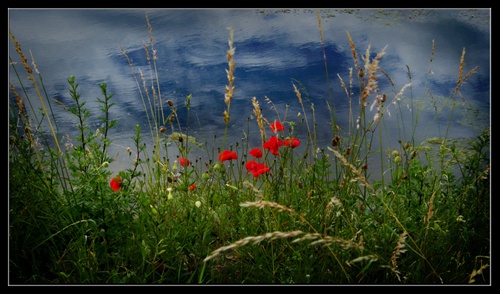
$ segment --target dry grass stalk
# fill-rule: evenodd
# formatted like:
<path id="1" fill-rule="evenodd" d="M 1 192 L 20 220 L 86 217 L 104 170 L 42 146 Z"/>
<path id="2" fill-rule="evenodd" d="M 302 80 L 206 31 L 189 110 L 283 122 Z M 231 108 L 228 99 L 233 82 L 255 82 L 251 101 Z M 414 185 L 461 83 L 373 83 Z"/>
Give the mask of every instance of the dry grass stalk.
<path id="1" fill-rule="evenodd" d="M 19 95 L 16 90 L 12 83 L 9 83 L 11 90 L 12 93 L 14 94 L 16 103 L 17 104 L 19 113 L 25 117 L 26 118 L 27 118 L 26 105 L 25 107 L 24 101 Z"/>
<path id="2" fill-rule="evenodd" d="M 359 60 L 356 52 L 355 45 L 353 41 L 349 32 L 346 32 L 349 42 L 351 50 L 352 55 L 355 63 L 355 66 L 358 71 L 361 70 L 358 63 L 359 63 Z"/>
<path id="3" fill-rule="evenodd" d="M 151 49 L 153 56 L 153 62 L 155 77 L 152 76 L 153 69 L 151 72 L 151 81 L 156 80 L 157 90 L 155 87 L 153 82 L 151 88 L 156 102 L 155 106 L 158 105 L 158 107 L 156 110 L 161 116 L 162 121 L 165 121 L 162 102 L 160 85 L 156 62 L 158 60 L 157 55 L 157 51 L 154 47 L 152 29 L 151 23 L 150 25 L 148 14 L 145 15 L 148 28 L 149 41 L 149 45 Z M 147 58 L 150 68 L 151 64 L 149 54 L 147 49 L 145 45 Z M 156 126 L 158 130 L 158 125 L 156 125 Z"/>
<path id="4" fill-rule="evenodd" d="M 246 237 L 235 242 L 227 246 L 221 247 L 216 250 L 212 251 L 213 252 L 202 261 L 206 262 L 223 252 L 235 248 L 247 245 L 249 243 L 256 244 L 264 240 L 268 239 L 270 240 L 287 238 L 294 237 L 298 235 L 303 234 L 303 232 L 299 230 L 288 232 L 282 232 L 278 231 L 272 232 L 257 236 L 252 236 Z"/>
<path id="5" fill-rule="evenodd" d="M 263 209 L 265 207 L 277 208 L 279 212 L 280 211 L 288 211 L 291 215 L 296 216 L 304 223 L 308 225 L 311 229 L 315 231 L 314 227 L 305 219 L 304 214 L 301 214 L 297 213 L 294 209 L 287 207 L 275 202 L 261 200 L 259 201 L 253 202 L 249 202 L 241 203 L 240 206 L 243 207 L 255 207 Z"/>
<path id="6" fill-rule="evenodd" d="M 21 49 L 21 47 L 17 40 L 11 31 L 9 29 L 9 33 L 14 43 L 16 51 L 21 58 L 21 61 L 26 70 L 30 75 L 32 74 L 32 70 L 27 61 L 27 59 Z"/>
<path id="7" fill-rule="evenodd" d="M 341 212 L 344 210 L 343 205 L 340 199 L 334 196 L 329 202 L 326 207 L 325 209 L 327 214 L 329 214 L 335 211 L 336 212 L 335 215 L 336 217 L 340 216 Z"/>
<path id="8" fill-rule="evenodd" d="M 433 204 L 436 193 L 437 192 L 434 192 L 431 197 L 428 205 L 429 207 L 427 215 L 424 218 L 424 222 L 427 223 L 427 228 L 428 230 L 430 220 L 434 214 L 434 209 Z"/>
<path id="9" fill-rule="evenodd" d="M 52 98 L 53 101 L 64 109 L 67 110 L 68 110 L 66 106 L 60 101 L 54 98 Z"/>
<path id="10" fill-rule="evenodd" d="M 146 12 L 145 16 L 148 28 L 148 32 L 150 44 L 152 45 L 153 44 L 152 33 L 152 27 L 150 23 L 149 18 Z"/>
<path id="11" fill-rule="evenodd" d="M 243 207 L 255 207 L 260 208 L 269 207 L 278 208 L 279 211 L 287 211 L 294 215 L 299 215 L 292 209 L 282 205 L 275 202 L 263 201 L 258 201 L 256 202 L 249 202 L 241 203 L 240 206 Z"/>
<path id="12" fill-rule="evenodd" d="M 350 261 L 346 261 L 346 262 L 350 267 L 351 265 L 351 264 L 363 261 L 374 262 L 378 260 L 378 257 L 375 255 L 368 255 L 364 256 L 358 257 Z"/>
<path id="13" fill-rule="evenodd" d="M 432 41 L 432 45 L 430 61 L 429 72 L 427 73 L 431 74 L 433 73 L 432 68 L 432 64 L 434 59 L 435 49 L 435 43 L 433 39 Z"/>
<path id="14" fill-rule="evenodd" d="M 326 59 L 326 54 L 324 48 L 324 39 L 323 32 L 322 28 L 321 17 L 317 9 L 316 12 L 318 22 L 318 26 L 320 34 L 320 42 L 322 46 L 323 50 L 323 55 L 325 61 Z"/>
<path id="15" fill-rule="evenodd" d="M 144 41 L 143 43 L 143 47 L 145 52 L 146 58 L 148 62 L 149 65 L 151 60 L 149 53 L 149 49 L 148 51 L 147 45 Z"/>
<path id="16" fill-rule="evenodd" d="M 368 73 L 368 81 L 366 86 L 365 86 L 361 95 L 362 107 L 364 107 L 367 105 L 366 100 L 368 96 L 369 96 L 371 92 L 378 92 L 378 86 L 377 77 L 376 73 L 380 70 L 379 65 L 380 60 L 383 56 L 387 47 L 386 45 L 370 62 L 370 44 L 366 51 L 366 55 L 362 57 L 365 64 L 365 69 Z"/>
<path id="17" fill-rule="evenodd" d="M 256 198 L 261 199 L 265 198 L 264 197 L 263 192 L 255 187 L 253 184 L 246 180 L 243 182 L 243 186 L 252 189 L 256 194 Z"/>
<path id="18" fill-rule="evenodd" d="M 349 119 L 350 121 L 349 126 L 353 126 L 354 125 L 352 103 L 352 96 L 353 90 L 352 92 L 353 86 L 353 68 L 349 68 L 349 93 L 348 97 L 349 101 Z"/>
<path id="19" fill-rule="evenodd" d="M 484 264 L 486 265 L 482 265 L 478 270 L 474 269 L 471 274 L 470 274 L 468 283 L 471 284 L 475 282 L 475 281 L 474 277 L 478 275 L 482 275 L 484 269 L 485 269 L 489 267 L 489 264 Z"/>
<path id="20" fill-rule="evenodd" d="M 396 95 L 389 106 L 392 105 L 396 105 L 398 101 L 400 101 L 403 94 L 407 87 L 411 86 L 411 83 L 406 83 Z M 387 113 L 390 117 L 390 107 L 386 107 L 385 109 L 384 107 L 382 113 Z M 382 110 L 381 109 L 378 104 L 378 111 Z M 377 102 L 379 102 L 378 99 Z"/>
<path id="21" fill-rule="evenodd" d="M 465 65 L 465 55 L 466 51 L 465 48 L 463 48 L 461 57 L 460 61 L 459 72 L 459 76 L 456 85 L 456 87 L 453 93 L 456 94 L 459 92 L 459 89 L 468 77 L 475 73 L 477 70 L 478 66 L 475 67 L 471 70 L 464 76 L 463 77 L 463 72 Z"/>
<path id="22" fill-rule="evenodd" d="M 292 83 L 292 84 L 294 88 L 294 92 L 295 92 L 300 104 L 301 104 L 302 106 L 303 102 L 300 91 L 299 91 L 295 85 L 295 84 Z"/>
<path id="23" fill-rule="evenodd" d="M 298 242 L 314 240 L 310 245 L 316 245 L 321 244 L 325 246 L 328 246 L 336 244 L 340 246 L 341 248 L 346 249 L 354 249 L 363 250 L 363 241 L 362 237 L 358 243 L 356 243 L 351 240 L 346 240 L 339 238 L 331 236 L 321 234 L 317 233 L 308 233 L 301 237 L 293 240 L 292 243 L 296 243 Z"/>
<path id="24" fill-rule="evenodd" d="M 21 58 L 22 63 L 26 70 L 28 74 L 28 78 L 33 84 L 42 106 L 42 109 L 47 119 L 56 147 L 59 154 L 62 154 L 62 150 L 60 147 L 59 141 L 56 135 L 54 127 L 50 118 L 44 98 L 42 94 L 39 86 L 33 74 L 33 70 L 29 65 L 25 56 L 18 42 L 13 33 L 9 30 L 10 37 L 14 43 L 16 51 Z M 34 58 L 32 61 L 34 65 L 35 63 Z M 37 69 L 37 75 L 39 73 Z M 35 67 L 36 69 L 36 64 Z"/>
<path id="25" fill-rule="evenodd" d="M 229 116 L 230 108 L 230 103 L 232 99 L 235 88 L 233 85 L 234 81 L 234 77 L 235 63 L 233 57 L 235 52 L 235 48 L 233 46 L 234 29 L 229 28 L 230 32 L 230 37 L 228 41 L 229 49 L 227 52 L 228 69 L 226 69 L 228 84 L 225 88 L 225 97 L 224 101 L 228 108 L 223 112 L 225 124 L 228 124 L 230 120 L 230 114 Z"/>
<path id="26" fill-rule="evenodd" d="M 122 53 L 125 57 L 126 58 L 130 68 L 133 76 L 136 82 L 138 91 L 142 101 L 144 109 L 146 110 L 146 114 L 152 138 L 154 138 L 153 132 L 153 128 L 151 124 L 151 121 L 148 109 L 146 106 L 145 98 L 138 79 L 131 60 L 122 46 L 120 49 Z M 141 70 L 139 70 L 140 72 L 139 74 L 142 81 L 143 87 L 146 91 L 147 94 L 147 89 L 143 75 Z M 149 99 L 149 94 L 148 96 L 148 101 Z"/>
<path id="27" fill-rule="evenodd" d="M 357 176 L 349 181 L 354 182 L 361 181 L 364 186 L 365 186 L 374 192 L 375 192 L 374 188 L 369 184 L 367 180 L 357 168 L 350 163 L 349 164 L 348 160 L 337 151 L 328 146 L 327 148 L 335 154 L 335 156 L 339 158 L 342 162 L 342 164 L 350 168 L 350 170 Z"/>
<path id="28" fill-rule="evenodd" d="M 35 62 L 34 56 L 33 55 L 30 49 L 30 55 L 32 59 L 32 62 L 33 68 L 38 75 L 40 75 L 40 73 Z"/>
<path id="29" fill-rule="evenodd" d="M 396 245 L 394 249 L 390 260 L 391 262 L 391 269 L 396 275 L 399 281 L 401 281 L 400 277 L 400 273 L 398 269 L 397 260 L 401 254 L 407 251 L 407 249 L 405 249 L 405 241 L 408 234 L 405 230 L 400 236 Z"/>
<path id="30" fill-rule="evenodd" d="M 397 94 L 394 99 L 391 103 L 396 104 L 398 100 L 399 102 L 401 98 L 401 97 L 403 94 L 407 87 L 411 86 L 411 83 L 406 83 L 408 84 L 405 84 Z"/>
<path id="31" fill-rule="evenodd" d="M 266 134 L 264 122 L 261 109 L 259 103 L 256 98 L 257 97 L 253 97 L 252 100 L 252 104 L 254 108 L 253 112 L 257 122 L 261 136 L 262 142 L 263 145 L 266 140 Z"/>
<path id="32" fill-rule="evenodd" d="M 155 123 L 156 125 L 156 119 L 150 97 L 148 88 L 142 71 L 139 67 L 139 75 L 142 82 L 142 86 L 144 90 L 146 98 L 147 98 L 149 106 L 149 108 L 146 107 L 146 103 L 144 97 L 141 93 L 144 108 L 146 111 L 146 113 L 151 132 L 152 133 L 154 129 L 152 125 L 151 124 L 150 114 L 151 112 L 152 119 Z M 153 134 L 152 134 L 152 138 L 154 138 Z M 150 111 L 146 110 L 150 109 Z"/>
<path id="33" fill-rule="evenodd" d="M 459 71 L 459 76 L 456 84 L 457 84 L 455 89 L 454 92 L 455 93 L 459 92 L 458 91 L 458 88 L 462 85 L 463 81 L 463 71 L 465 63 L 464 61 L 466 52 L 465 48 L 463 48 L 460 60 Z"/>
<path id="34" fill-rule="evenodd" d="M 395 85 L 391 78 L 390 78 L 389 74 L 382 69 L 380 67 L 379 71 L 383 74 L 384 74 L 384 75 L 390 83 L 393 88 Z"/>
<path id="35" fill-rule="evenodd" d="M 293 88 L 294 86 L 294 91 L 297 97 L 302 108 L 302 111 L 304 115 L 304 118 L 308 132 L 309 137 L 312 141 L 312 136 L 308 121 L 307 116 L 303 102 L 301 94 L 297 87 L 292 82 Z M 314 142 L 316 142 L 315 140 Z"/>
<path id="36" fill-rule="evenodd" d="M 341 74 L 337 74 L 338 77 L 340 81 L 341 85 L 345 92 L 347 97 L 349 97 L 349 93 L 345 83 L 344 82 L 340 75 Z"/>

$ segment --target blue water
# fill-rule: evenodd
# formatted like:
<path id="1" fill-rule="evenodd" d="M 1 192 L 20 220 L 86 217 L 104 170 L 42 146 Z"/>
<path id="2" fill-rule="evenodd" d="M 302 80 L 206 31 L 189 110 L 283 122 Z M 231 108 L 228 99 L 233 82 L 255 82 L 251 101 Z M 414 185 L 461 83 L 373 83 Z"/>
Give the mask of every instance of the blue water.
<path id="1" fill-rule="evenodd" d="M 213 142 L 213 136 L 222 137 L 225 126 L 222 113 L 227 107 L 224 103 L 229 27 L 234 28 L 235 64 L 235 90 L 230 112 L 231 119 L 227 142 L 233 144 L 247 137 L 251 145 L 259 145 L 260 136 L 252 112 L 251 97 L 257 97 L 267 120 L 277 119 L 276 113 L 290 121 L 299 122 L 305 116 L 293 89 L 292 82 L 302 91 L 307 118 L 313 119 L 310 105 L 314 105 L 318 147 L 327 148 L 332 140 L 331 112 L 333 108 L 336 124 L 347 134 L 351 118 L 356 119 L 359 87 L 355 76 L 351 101 L 347 98 L 338 76 L 349 86 L 349 69 L 355 67 L 346 31 L 352 36 L 361 66 L 365 65 L 361 59 L 369 45 L 372 58 L 387 45 L 380 67 L 389 75 L 390 81 L 379 72 L 380 93 L 387 93 L 389 102 L 403 86 L 410 82 L 408 68 L 410 69 L 412 86 L 406 89 L 402 100 L 390 107 L 383 120 L 384 148 L 397 148 L 397 140 L 407 141 L 411 136 L 412 121 L 418 120 L 415 136 L 418 142 L 425 138 L 446 135 L 455 138 L 472 138 L 490 124 L 491 9 L 404 9 L 396 10 L 352 9 L 320 9 L 326 64 L 315 9 L 147 9 L 70 9 L 10 9 L 9 14 L 9 28 L 21 45 L 31 65 L 31 51 L 49 96 L 65 104 L 71 104 L 67 80 L 70 75 L 74 75 L 87 108 L 95 115 L 90 122 L 93 129 L 99 125 L 96 98 L 101 97 L 99 83 L 106 83 L 116 105 L 111 110 L 112 118 L 118 120 L 118 126 L 110 132 L 114 143 L 112 152 L 125 154 L 124 147 L 131 146 L 135 125 L 139 123 L 148 139 L 148 121 L 135 79 L 128 63 L 120 48 L 124 49 L 132 61 L 135 73 L 142 69 L 150 88 L 150 75 L 155 73 L 150 70 L 143 45 L 149 43 L 146 13 L 152 28 L 153 43 L 157 53 L 156 69 L 161 87 L 162 102 L 169 99 L 177 103 L 182 129 L 202 142 Z M 477 72 L 469 77 L 460 89 L 450 126 L 450 107 L 443 107 L 452 95 L 457 82 L 461 53 L 466 48 L 464 75 L 477 66 Z M 54 106 L 61 137 L 66 134 L 74 135 L 77 129 L 74 117 Z M 8 54 L 13 59 L 35 107 L 40 104 L 24 71 L 11 41 Z M 183 104 L 190 93 L 192 97 L 189 119 Z M 206 160 L 210 155 L 205 151 L 194 148 L 193 152 Z M 19 87 L 19 82 L 10 67 L 9 81 Z M 306 142 L 305 125 L 299 137 Z M 350 103 L 353 107 L 354 118 L 350 117 Z M 431 56 L 433 40 L 436 46 Z M 267 96 L 273 104 L 266 103 Z"/>

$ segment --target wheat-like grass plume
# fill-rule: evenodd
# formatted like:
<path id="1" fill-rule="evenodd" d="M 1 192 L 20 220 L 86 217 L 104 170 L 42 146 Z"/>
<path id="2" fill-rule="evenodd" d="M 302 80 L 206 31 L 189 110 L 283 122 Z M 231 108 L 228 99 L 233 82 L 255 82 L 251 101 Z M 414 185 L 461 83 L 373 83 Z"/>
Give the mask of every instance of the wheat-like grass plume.
<path id="1" fill-rule="evenodd" d="M 349 97 L 349 93 L 347 87 L 342 78 L 339 73 L 338 75 L 337 73 L 337 77 L 339 78 L 341 85 L 345 92 L 347 97 Z"/>
<path id="2" fill-rule="evenodd" d="M 317 233 L 307 233 L 301 237 L 293 240 L 292 243 L 295 243 L 305 241 L 311 241 L 310 245 L 320 245 L 329 246 L 334 244 L 338 245 L 343 249 L 355 249 L 362 250 L 364 249 L 363 242 L 363 237 L 356 243 L 351 240 L 347 240 L 335 237 Z"/>
<path id="3" fill-rule="evenodd" d="M 424 221 L 427 225 L 427 230 L 429 227 L 429 222 L 432 217 L 434 214 L 434 199 L 436 194 L 436 190 L 432 195 L 429 201 L 428 206 L 429 207 L 428 210 L 427 214 L 424 218 Z"/>
<path id="4" fill-rule="evenodd" d="M 19 115 L 20 113 L 23 117 L 27 118 L 26 106 L 25 105 L 24 100 L 20 97 L 12 83 L 9 83 L 11 90 L 11 91 L 14 95 L 16 103 L 18 107 Z"/>
<path id="5" fill-rule="evenodd" d="M 370 45 L 369 45 L 364 56 L 362 58 L 365 63 L 365 69 L 368 73 L 368 81 L 366 86 L 365 86 L 361 95 L 362 107 L 365 107 L 367 104 L 366 100 L 368 96 L 369 96 L 371 92 L 378 92 L 378 84 L 377 79 L 378 77 L 376 73 L 380 70 L 379 65 L 380 60 L 385 54 L 386 46 L 372 59 L 370 61 Z"/>
<path id="6" fill-rule="evenodd" d="M 230 35 L 228 42 L 229 50 L 228 48 L 227 54 L 228 68 L 226 71 L 228 81 L 228 85 L 226 85 L 225 90 L 224 101 L 227 107 L 223 114 L 226 125 L 230 122 L 230 105 L 233 98 L 235 87 L 233 84 L 235 79 L 234 75 L 235 65 L 234 59 L 233 57 L 235 53 L 235 48 L 233 47 L 234 31 L 231 27 L 230 29 L 229 27 Z"/>
<path id="7" fill-rule="evenodd" d="M 21 49 L 21 47 L 17 40 L 11 31 L 9 29 L 9 33 L 14 43 L 16 51 L 21 58 L 21 61 L 27 72 L 31 75 L 33 71 L 32 70 L 27 61 L 27 59 Z"/>
<path id="8" fill-rule="evenodd" d="M 457 93 L 460 86 L 462 85 L 463 81 L 463 72 L 465 64 L 465 55 L 466 51 L 465 48 L 463 48 L 460 60 L 459 70 L 459 74 L 458 79 L 456 85 L 456 89 L 455 87 L 454 93 Z"/>
<path id="9" fill-rule="evenodd" d="M 459 92 L 459 88 L 462 86 L 466 79 L 477 71 L 478 66 L 477 66 L 472 69 L 464 76 L 463 73 L 465 65 L 465 55 L 466 51 L 465 48 L 463 48 L 460 60 L 459 70 L 459 74 L 458 79 L 456 83 L 456 87 L 453 93 L 456 94 Z"/>
<path id="10" fill-rule="evenodd" d="M 327 148 L 334 153 L 336 157 L 340 159 L 343 165 L 350 168 L 351 172 L 352 171 L 356 177 L 349 181 L 354 182 L 361 181 L 364 186 L 365 186 L 374 192 L 375 192 L 374 188 L 369 184 L 367 180 L 362 174 L 355 166 L 348 162 L 348 160 L 337 151 L 328 146 Z"/>
<path id="11" fill-rule="evenodd" d="M 263 145 L 266 140 L 266 134 L 264 122 L 264 119 L 262 115 L 262 111 L 258 101 L 256 97 L 252 97 L 252 100 L 251 100 L 254 110 L 253 108 L 253 112 L 257 122 L 261 136 L 262 142 Z"/>
<path id="12" fill-rule="evenodd" d="M 400 236 L 391 256 L 390 263 L 391 269 L 396 275 L 399 281 L 401 281 L 400 274 L 401 274 L 399 270 L 398 269 L 397 261 L 401 254 L 407 251 L 405 244 L 405 241 L 407 237 L 408 234 L 405 230 Z"/>
<path id="13" fill-rule="evenodd" d="M 223 252 L 231 249 L 239 247 L 244 246 L 250 243 L 253 244 L 257 244 L 262 241 L 268 239 L 270 240 L 287 238 L 294 237 L 298 235 L 303 234 L 303 232 L 299 230 L 287 232 L 276 231 L 257 236 L 252 236 L 246 237 L 235 242 L 229 245 L 221 247 L 215 250 L 208 256 L 202 261 L 207 262 Z"/>
<path id="14" fill-rule="evenodd" d="M 10 36 L 14 43 L 16 51 L 21 58 L 22 63 L 26 70 L 28 74 L 28 78 L 33 84 L 35 88 L 38 97 L 39 97 L 43 112 L 45 113 L 49 127 L 51 131 L 53 139 L 56 145 L 58 153 L 61 154 L 62 150 L 60 147 L 59 141 L 55 133 L 54 127 L 49 115 L 46 104 L 40 90 L 40 88 L 34 76 L 32 68 L 29 65 L 20 45 L 12 32 L 9 30 Z M 34 58 L 33 61 L 34 64 Z"/>
<path id="15" fill-rule="evenodd" d="M 304 113 L 304 118 L 308 132 L 309 139 L 312 140 L 312 135 L 308 121 L 307 116 L 303 102 L 302 95 L 301 93 L 295 85 L 296 84 L 292 83 L 294 90 L 295 93 L 298 99 L 300 106 L 301 104 L 303 115 Z"/>
<path id="16" fill-rule="evenodd" d="M 240 206 L 243 207 L 255 207 L 260 208 L 269 207 L 278 208 L 279 211 L 287 211 L 291 213 L 291 214 L 298 215 L 293 209 L 287 207 L 282 205 L 275 202 L 263 201 L 258 201 L 256 202 L 249 202 L 241 203 Z"/>
<path id="17" fill-rule="evenodd" d="M 360 68 L 359 63 L 358 54 L 357 56 L 355 45 L 351 36 L 349 32 L 346 32 L 350 46 L 352 55 L 354 60 L 355 66 L 359 73 L 360 69 L 362 72 L 362 68 Z"/>

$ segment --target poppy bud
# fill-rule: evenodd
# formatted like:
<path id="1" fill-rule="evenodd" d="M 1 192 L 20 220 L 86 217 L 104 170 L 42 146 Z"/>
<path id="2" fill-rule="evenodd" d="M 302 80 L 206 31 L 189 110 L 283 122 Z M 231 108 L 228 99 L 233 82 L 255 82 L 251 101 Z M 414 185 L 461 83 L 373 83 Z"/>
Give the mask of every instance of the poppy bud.
<path id="1" fill-rule="evenodd" d="M 170 187 L 168 188 L 167 189 L 168 194 L 167 198 L 168 200 L 172 200 L 173 198 L 172 192 L 172 188 Z"/>
<path id="2" fill-rule="evenodd" d="M 358 74 L 358 75 L 360 78 L 364 77 L 364 70 L 361 68 L 360 67 Z"/>

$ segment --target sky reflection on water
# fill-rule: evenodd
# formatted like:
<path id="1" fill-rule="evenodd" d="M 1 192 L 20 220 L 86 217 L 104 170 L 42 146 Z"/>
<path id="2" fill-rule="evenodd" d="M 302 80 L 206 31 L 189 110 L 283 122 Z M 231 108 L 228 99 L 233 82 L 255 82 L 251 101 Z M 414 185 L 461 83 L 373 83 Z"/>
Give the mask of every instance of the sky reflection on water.
<path id="1" fill-rule="evenodd" d="M 135 125 L 140 124 L 146 133 L 148 128 L 144 107 L 128 63 L 120 49 L 124 49 L 132 60 L 135 72 L 141 70 L 147 75 L 151 74 L 143 46 L 149 39 L 145 16 L 147 12 L 152 28 L 154 45 L 157 52 L 157 71 L 161 85 L 162 100 L 170 99 L 179 105 L 179 114 L 186 114 L 181 106 L 188 95 L 192 94 L 189 133 L 211 142 L 214 135 L 221 137 L 223 133 L 224 90 L 227 83 L 226 73 L 229 26 L 234 29 L 236 88 L 231 106 L 231 125 L 227 142 L 239 142 L 250 124 L 250 144 L 258 144 L 259 138 L 256 122 L 248 121 L 252 113 L 251 97 L 257 97 L 267 118 L 275 120 L 275 113 L 264 99 L 269 97 L 281 115 L 292 121 L 299 121 L 296 114 L 303 111 L 293 90 L 292 82 L 303 91 L 306 107 L 314 104 L 320 146 L 327 147 L 332 139 L 330 111 L 326 102 L 335 108 L 336 123 L 347 131 L 349 119 L 349 102 L 337 76 L 349 83 L 349 70 L 354 64 L 346 32 L 352 36 L 359 58 L 370 45 L 372 56 L 387 46 L 386 53 L 381 62 L 381 68 L 389 75 L 394 87 L 381 75 L 379 80 L 380 92 L 389 94 L 389 101 L 408 81 L 408 67 L 411 72 L 412 87 L 405 92 L 406 98 L 401 103 L 401 113 L 406 120 L 412 116 L 408 97 L 412 97 L 414 106 L 423 105 L 416 134 L 417 139 L 445 135 L 450 108 L 446 108 L 437 118 L 433 107 L 450 97 L 456 85 L 462 49 L 466 50 L 464 74 L 478 65 L 477 72 L 469 78 L 461 90 L 464 99 L 480 111 L 480 115 L 474 118 L 474 128 L 464 121 L 468 118 L 463 107 L 457 107 L 448 136 L 453 137 L 471 137 L 490 124 L 490 29 L 491 11 L 487 9 L 392 10 L 354 9 L 320 9 L 320 13 L 331 92 L 330 97 L 316 11 L 312 9 L 269 10 L 249 9 L 162 9 L 68 10 L 54 9 L 42 10 L 14 9 L 9 11 L 9 27 L 28 56 L 31 51 L 43 78 L 49 96 L 69 105 L 68 77 L 74 74 L 87 107 L 97 116 L 96 98 L 101 97 L 99 83 L 106 82 L 116 104 L 111 110 L 112 118 L 118 120 L 118 127 L 111 131 L 117 150 L 130 145 Z M 401 117 L 394 107 L 391 116 L 384 116 L 384 130 L 388 136 L 387 143 L 394 144 L 408 135 L 402 134 Z M 76 131 L 75 117 L 58 110 L 56 115 L 62 134 Z M 20 61 L 10 41 L 9 52 L 14 61 Z M 15 85 L 19 84 L 10 68 L 10 81 Z M 355 81 L 353 105 L 357 104 L 357 85 Z M 433 39 L 435 50 L 432 63 L 430 62 Z M 183 127 L 187 126 L 186 117 L 181 116 Z"/>

